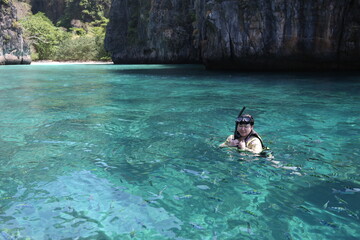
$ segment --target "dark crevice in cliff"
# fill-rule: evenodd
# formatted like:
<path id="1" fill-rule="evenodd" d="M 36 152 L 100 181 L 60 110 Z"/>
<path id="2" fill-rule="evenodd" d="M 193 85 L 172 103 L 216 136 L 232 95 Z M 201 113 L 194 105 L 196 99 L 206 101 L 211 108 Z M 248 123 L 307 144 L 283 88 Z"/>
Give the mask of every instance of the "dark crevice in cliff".
<path id="1" fill-rule="evenodd" d="M 342 16 L 341 21 L 338 40 L 337 45 L 337 61 L 338 63 L 341 62 L 343 51 L 343 47 L 342 45 L 344 41 L 344 33 L 348 24 L 345 24 L 350 22 L 346 20 L 350 19 L 348 18 L 350 17 L 346 14 L 351 7 L 355 5 L 355 0 L 350 0 L 348 5 L 347 3 L 345 6 L 340 13 L 341 13 L 340 16 Z"/>
<path id="2" fill-rule="evenodd" d="M 206 19 L 205 8 L 205 0 L 195 0 L 194 5 L 195 10 L 195 14 L 196 20 L 195 18 L 196 28 L 193 30 L 197 32 L 197 37 L 195 34 L 195 47 L 197 50 L 197 58 L 201 64 L 204 60 L 202 56 L 203 48 L 203 43 L 206 41 L 205 36 L 206 36 L 205 31 L 205 23 Z"/>
<path id="3" fill-rule="evenodd" d="M 233 43 L 232 41 L 230 31 L 229 34 L 229 39 L 230 53 L 230 60 L 235 60 L 235 56 Z"/>
<path id="4" fill-rule="evenodd" d="M 299 17 L 299 24 L 300 26 L 298 32 L 298 38 L 297 45 L 300 54 L 305 55 L 306 51 L 306 36 L 307 24 L 308 24 L 306 20 L 306 3 L 302 2 L 300 2 Z"/>
<path id="5" fill-rule="evenodd" d="M 268 50 L 265 54 L 271 54 L 273 50 L 272 50 L 275 38 L 274 37 L 274 26 L 273 28 L 274 20 L 274 13 L 272 7 L 272 0 L 265 0 L 264 3 L 264 12 L 265 20 L 264 18 L 265 23 L 265 27 L 266 31 L 265 30 L 264 44 L 264 48 Z"/>

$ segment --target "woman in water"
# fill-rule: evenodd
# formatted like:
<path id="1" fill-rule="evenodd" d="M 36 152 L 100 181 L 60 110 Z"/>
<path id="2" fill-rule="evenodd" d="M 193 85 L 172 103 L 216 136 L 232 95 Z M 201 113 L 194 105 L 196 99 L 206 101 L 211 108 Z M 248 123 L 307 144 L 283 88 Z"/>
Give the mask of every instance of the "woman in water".
<path id="1" fill-rule="evenodd" d="M 240 150 L 246 151 L 258 154 L 263 151 L 264 147 L 262 140 L 258 133 L 254 129 L 254 118 L 250 115 L 242 115 L 236 119 L 236 129 L 235 136 L 231 135 L 227 138 L 225 142 L 220 145 L 220 147 L 236 147 Z"/>
<path id="2" fill-rule="evenodd" d="M 262 140 L 258 133 L 254 129 L 254 118 L 250 115 L 242 115 L 236 119 L 236 125 L 235 138 L 233 134 L 229 136 L 224 143 L 220 144 L 220 147 L 237 147 L 239 150 L 251 152 L 257 154 L 261 153 L 265 148 Z M 284 166 L 278 161 L 273 160 L 274 157 L 270 153 L 270 155 L 265 157 L 273 164 L 274 167 L 295 171 L 290 174 L 295 174 L 300 176 L 303 175 L 299 172 L 300 168 L 291 166 Z"/>

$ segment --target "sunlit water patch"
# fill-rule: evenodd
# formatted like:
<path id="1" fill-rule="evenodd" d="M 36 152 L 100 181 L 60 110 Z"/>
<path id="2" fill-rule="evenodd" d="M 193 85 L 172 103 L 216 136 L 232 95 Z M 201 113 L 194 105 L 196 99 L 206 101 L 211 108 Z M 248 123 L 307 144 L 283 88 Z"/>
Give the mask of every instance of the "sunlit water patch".
<path id="1" fill-rule="evenodd" d="M 360 152 L 359 107 L 360 78 L 358 73 L 253 73 L 207 72 L 201 66 L 147 65 L 37 65 L 33 66 L 4 66 L 0 68 L 0 151 L 0 238 L 9 239 L 359 239 L 360 195 L 359 163 Z M 271 149 L 274 163 L 268 158 L 240 153 L 233 149 L 221 149 L 217 147 L 234 129 L 234 120 L 243 105 L 255 118 L 255 127 Z"/>

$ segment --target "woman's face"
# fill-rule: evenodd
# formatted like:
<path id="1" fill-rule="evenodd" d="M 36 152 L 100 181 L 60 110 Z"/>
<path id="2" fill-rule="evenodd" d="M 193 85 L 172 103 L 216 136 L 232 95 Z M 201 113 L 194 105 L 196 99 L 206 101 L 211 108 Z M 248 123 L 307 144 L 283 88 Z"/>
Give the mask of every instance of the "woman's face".
<path id="1" fill-rule="evenodd" d="M 243 138 L 244 137 L 245 137 L 249 135 L 253 128 L 254 127 L 249 124 L 238 124 L 237 129 L 237 130 Z"/>

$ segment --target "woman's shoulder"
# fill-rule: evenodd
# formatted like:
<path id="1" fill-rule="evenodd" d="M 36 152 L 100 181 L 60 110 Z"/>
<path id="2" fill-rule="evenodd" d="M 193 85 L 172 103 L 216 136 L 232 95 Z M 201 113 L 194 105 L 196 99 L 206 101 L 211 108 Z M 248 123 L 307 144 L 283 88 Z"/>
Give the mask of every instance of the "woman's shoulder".
<path id="1" fill-rule="evenodd" d="M 262 144 L 261 143 L 260 139 L 256 136 L 252 136 L 248 139 L 248 143 L 256 144 L 258 143 Z"/>
<path id="2" fill-rule="evenodd" d="M 229 135 L 227 138 L 227 140 L 231 140 L 234 139 L 234 135 Z"/>

